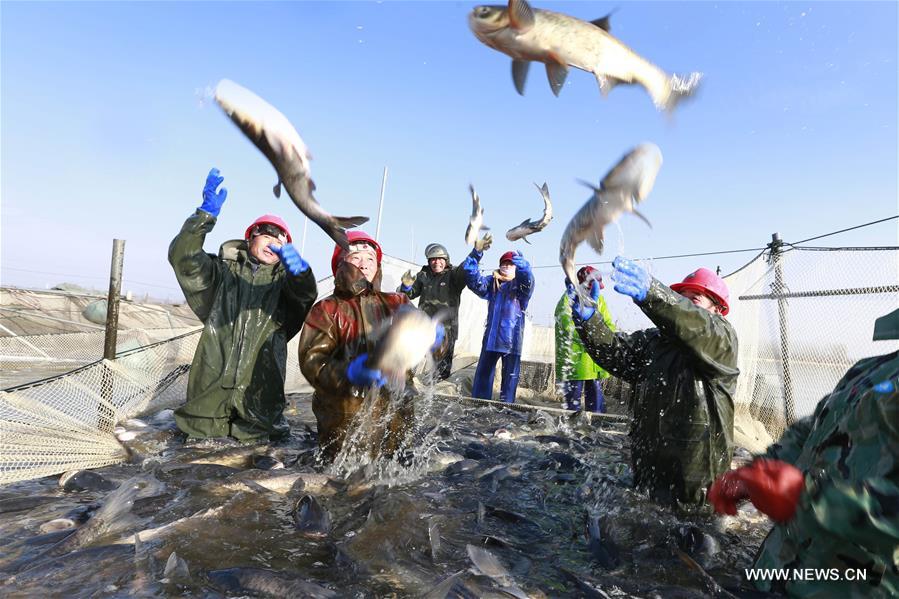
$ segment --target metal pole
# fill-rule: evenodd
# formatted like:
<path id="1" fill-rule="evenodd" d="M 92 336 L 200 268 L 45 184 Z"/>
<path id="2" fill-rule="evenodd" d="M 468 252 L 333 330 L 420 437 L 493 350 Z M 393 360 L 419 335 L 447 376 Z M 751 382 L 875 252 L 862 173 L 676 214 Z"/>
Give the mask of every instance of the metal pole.
<path id="1" fill-rule="evenodd" d="M 383 207 L 386 185 L 388 169 L 385 165 L 383 173 L 381 189 L 380 194 L 379 206 L 375 240 L 376 242 L 379 241 L 381 226 Z"/>
<path id="2" fill-rule="evenodd" d="M 107 313 L 104 350 L 104 359 L 111 360 L 115 359 L 116 349 L 119 308 L 125 240 L 114 239 L 109 288 L 107 302 Z"/>
<path id="3" fill-rule="evenodd" d="M 308 220 L 309 220 L 307 215 L 304 220 L 304 225 L 302 237 L 301 247 L 300 254 L 305 256 L 305 247 L 307 230 Z"/>
<path id="4" fill-rule="evenodd" d="M 774 269 L 774 282 L 772 294 L 777 297 L 781 370 L 784 393 L 784 414 L 786 427 L 791 425 L 795 420 L 794 398 L 790 362 L 787 311 L 786 300 L 783 296 L 785 289 L 782 266 L 781 249 L 783 243 L 778 233 L 774 233 L 769 247 L 771 251 L 771 258 Z"/>

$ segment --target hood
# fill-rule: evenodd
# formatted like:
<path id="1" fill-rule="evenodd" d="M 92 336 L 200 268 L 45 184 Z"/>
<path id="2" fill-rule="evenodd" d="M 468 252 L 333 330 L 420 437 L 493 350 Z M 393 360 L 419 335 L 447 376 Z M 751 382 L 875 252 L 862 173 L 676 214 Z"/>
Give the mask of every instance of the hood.
<path id="1" fill-rule="evenodd" d="M 340 297 L 348 297 L 357 296 L 367 291 L 380 291 L 382 276 L 382 269 L 380 265 L 372 283 L 369 283 L 359 268 L 349 262 L 343 261 L 338 264 L 335 271 L 334 282 L 334 294 Z"/>

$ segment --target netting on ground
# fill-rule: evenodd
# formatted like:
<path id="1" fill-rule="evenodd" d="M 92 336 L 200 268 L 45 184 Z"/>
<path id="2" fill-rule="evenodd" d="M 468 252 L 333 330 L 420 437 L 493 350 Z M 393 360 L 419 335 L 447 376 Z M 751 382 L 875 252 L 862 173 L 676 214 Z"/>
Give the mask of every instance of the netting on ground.
<path id="1" fill-rule="evenodd" d="M 781 253 L 775 264 L 766 252 L 726 279 L 731 292 L 731 320 L 739 337 L 739 376 L 737 394 L 737 442 L 755 452 L 777 438 L 791 420 L 807 415 L 853 363 L 862 358 L 895 350 L 899 342 L 871 342 L 874 319 L 899 306 L 899 253 L 895 250 L 793 250 Z M 178 405 L 184 402 L 188 374 L 200 329 L 179 335 L 183 328 L 119 331 L 117 360 L 102 361 L 103 331 L 0 337 L 4 387 L 11 387 L 10 373 L 14 371 L 32 382 L 54 373 L 52 366 L 72 372 L 0 393 L 0 484 L 122 461 L 127 456 L 112 432 L 118 421 Z M 561 272 L 537 271 L 537 283 L 525 335 L 523 359 L 535 373 L 528 390 L 556 399 L 552 365 L 554 358 L 554 328 L 537 322 L 552 322 L 552 310 L 563 292 Z M 473 363 L 479 354 L 488 304 L 465 290 L 460 311 L 460 333 L 456 348 L 457 361 Z M 288 345 L 286 392 L 310 391 L 299 369 L 296 336 Z M 419 270 L 420 265 L 384 256 L 383 290 L 395 290 L 405 269 Z M 637 311 L 632 302 L 615 304 L 611 311 L 621 330 L 631 330 L 627 316 Z M 627 386 L 611 378 L 604 387 L 617 397 L 628 395 Z M 319 281 L 319 298 L 333 292 L 330 278 Z M 74 370 L 79 360 L 90 363 Z M 606 294 L 614 302 L 617 294 Z"/>

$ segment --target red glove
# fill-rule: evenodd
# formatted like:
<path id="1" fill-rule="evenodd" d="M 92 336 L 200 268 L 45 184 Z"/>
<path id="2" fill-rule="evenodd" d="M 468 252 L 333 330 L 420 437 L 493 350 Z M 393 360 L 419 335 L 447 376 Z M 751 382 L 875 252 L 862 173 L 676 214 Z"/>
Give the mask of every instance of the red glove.
<path id="1" fill-rule="evenodd" d="M 758 459 L 751 464 L 721 475 L 712 486 L 709 492 L 709 499 L 717 511 L 734 515 L 736 511 L 736 501 L 748 497 L 758 510 L 764 513 L 774 520 L 783 523 L 789 521 L 794 515 L 804 484 L 804 476 L 800 470 L 790 464 L 778 460 Z"/>
<path id="2" fill-rule="evenodd" d="M 730 515 L 736 515 L 737 511 L 736 505 L 739 501 L 749 498 L 749 490 L 744 482 L 740 479 L 739 472 L 746 467 L 730 471 L 720 475 L 712 485 L 708 493 L 708 499 L 718 513 L 722 513 Z"/>

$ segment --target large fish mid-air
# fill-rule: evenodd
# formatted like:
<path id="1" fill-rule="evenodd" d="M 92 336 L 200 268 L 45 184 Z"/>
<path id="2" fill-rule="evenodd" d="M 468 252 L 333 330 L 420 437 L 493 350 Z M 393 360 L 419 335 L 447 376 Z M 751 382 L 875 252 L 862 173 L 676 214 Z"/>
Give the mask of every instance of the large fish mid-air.
<path id="1" fill-rule="evenodd" d="M 440 318 L 433 318 L 421 310 L 410 305 L 401 307 L 393 316 L 385 327 L 367 361 L 368 367 L 380 370 L 384 376 L 393 381 L 400 381 L 404 379 L 407 371 L 419 364 L 435 343 L 437 328 Z"/>
<path id="2" fill-rule="evenodd" d="M 471 183 L 469 187 L 472 199 L 472 212 L 465 235 L 465 241 L 467 245 L 474 245 L 482 229 L 487 229 L 483 224 L 483 217 L 484 211 L 481 205 L 479 196 Z"/>
<path id="3" fill-rule="evenodd" d="M 528 235 L 542 231 L 549 224 L 553 217 L 552 206 L 548 188 L 545 182 L 541 188 L 535 184 L 541 194 L 544 204 L 544 209 L 542 217 L 538 220 L 534 221 L 526 218 L 521 224 L 507 231 L 506 238 L 510 241 L 515 241 L 522 238 L 526 243 L 530 243 L 527 239 Z"/>
<path id="4" fill-rule="evenodd" d="M 278 181 L 274 187 L 274 195 L 279 198 L 282 185 L 300 210 L 321 228 L 342 248 L 348 249 L 348 245 L 345 230 L 368 222 L 368 217 L 361 216 L 345 217 L 333 216 L 325 212 L 313 195 L 315 185 L 311 178 L 309 160 L 311 156 L 308 149 L 294 127 L 282 113 L 251 91 L 225 78 L 216 86 L 215 99 L 224 111 L 238 127 L 268 159 L 278 174 Z"/>
<path id="5" fill-rule="evenodd" d="M 658 109 L 672 110 L 681 99 L 693 94 L 702 76 L 695 72 L 687 76 L 669 75 L 637 54 L 609 33 L 609 16 L 589 22 L 560 13 L 532 8 L 526 0 L 509 0 L 508 6 L 476 6 L 469 15 L 469 25 L 477 38 L 486 45 L 512 57 L 512 74 L 516 90 L 523 95 L 530 62 L 544 62 L 552 91 L 557 97 L 568 75 L 568 65 L 593 73 L 604 96 L 617 84 L 640 84 L 646 89 Z"/>
<path id="6" fill-rule="evenodd" d="M 650 225 L 649 221 L 635 209 L 635 205 L 645 199 L 651 191 L 662 162 L 661 152 L 655 144 L 645 142 L 627 153 L 605 176 L 598 187 L 585 183 L 593 189 L 593 195 L 572 218 L 564 231 L 560 245 L 560 262 L 570 282 L 576 282 L 574 259 L 577 248 L 584 239 L 598 254 L 603 252 L 603 231 L 605 226 L 617 220 L 623 212 L 632 212 Z M 582 305 L 589 305 L 593 302 L 585 296 L 579 284 L 576 289 Z"/>

